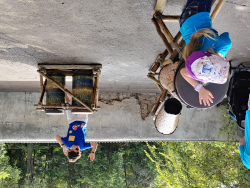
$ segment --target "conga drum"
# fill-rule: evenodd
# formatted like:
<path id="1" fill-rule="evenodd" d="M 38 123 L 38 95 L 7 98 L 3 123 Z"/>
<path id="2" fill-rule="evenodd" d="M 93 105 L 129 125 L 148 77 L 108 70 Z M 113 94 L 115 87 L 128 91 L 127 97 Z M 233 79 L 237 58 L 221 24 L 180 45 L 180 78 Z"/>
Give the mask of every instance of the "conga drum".
<path id="1" fill-rule="evenodd" d="M 93 95 L 94 87 L 93 79 L 93 75 L 92 71 L 82 75 L 84 74 L 75 74 L 73 75 L 72 86 L 72 94 L 78 98 L 88 106 L 91 107 Z M 81 104 L 74 99 L 72 99 L 72 105 L 81 106 L 82 106 Z"/>
<path id="2" fill-rule="evenodd" d="M 170 98 L 165 101 L 164 106 L 162 106 L 155 120 L 155 127 L 158 132 L 162 134 L 167 135 L 172 134 L 176 129 L 178 125 L 180 113 L 182 109 L 182 106 L 178 99 L 172 98 Z"/>
<path id="3" fill-rule="evenodd" d="M 46 105 L 50 105 L 59 106 L 57 105 L 61 106 L 65 101 L 65 93 L 55 85 L 52 81 L 48 80 L 47 79 L 47 84 L 45 90 L 46 88 Z M 64 88 L 65 88 L 65 76 L 61 74 L 55 74 L 51 75 L 47 75 L 61 86 Z"/>
<path id="4" fill-rule="evenodd" d="M 226 83 L 223 84 L 207 83 L 204 87 L 212 93 L 214 97 L 213 99 L 213 103 L 210 103 L 210 106 L 205 106 L 204 104 L 200 105 L 199 100 L 199 93 L 196 91 L 194 89 L 182 76 L 180 73 L 180 70 L 185 67 L 185 62 L 183 62 L 179 64 L 174 77 L 174 86 L 176 93 L 181 101 L 188 105 L 188 106 L 198 108 L 207 108 L 212 107 L 218 104 L 224 97 L 228 89 L 229 82 L 229 78 Z"/>

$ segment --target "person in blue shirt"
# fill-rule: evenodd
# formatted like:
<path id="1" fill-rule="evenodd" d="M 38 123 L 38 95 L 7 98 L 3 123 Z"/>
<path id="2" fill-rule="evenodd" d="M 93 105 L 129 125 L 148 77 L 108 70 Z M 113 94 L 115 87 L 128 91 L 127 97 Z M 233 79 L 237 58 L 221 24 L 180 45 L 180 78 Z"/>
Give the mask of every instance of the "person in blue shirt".
<path id="1" fill-rule="evenodd" d="M 180 25 L 180 31 L 182 34 L 182 36 L 186 43 L 186 46 L 183 55 L 184 59 L 186 60 L 195 52 L 199 51 L 204 52 L 203 54 L 209 53 L 212 57 L 214 55 L 221 56 L 222 61 L 223 61 L 228 51 L 232 45 L 228 31 L 219 35 L 218 33 L 212 26 L 212 22 L 210 17 L 210 13 L 213 1 L 214 0 L 187 0 L 187 3 L 182 13 L 179 21 Z M 184 79 L 193 86 L 195 90 L 199 92 L 199 98 L 200 104 L 204 103 L 204 105 L 209 105 L 214 101 L 212 100 L 213 96 L 212 93 L 204 88 L 202 84 L 199 83 L 200 79 L 194 79 L 197 77 L 190 75 L 192 64 L 190 64 L 184 68 L 180 72 Z M 196 57 L 199 58 L 195 60 L 193 56 L 191 63 L 201 60 L 203 61 L 205 59 L 202 57 Z M 210 74 L 216 72 L 211 70 L 211 72 L 207 71 L 206 70 L 205 74 Z M 209 60 L 206 61 L 211 63 L 208 65 L 211 67 L 212 62 Z M 206 55 L 206 58 L 210 56 L 210 55 Z"/>
<path id="2" fill-rule="evenodd" d="M 69 128 L 66 137 L 61 137 L 60 135 L 56 135 L 55 137 L 57 141 L 63 149 L 63 152 L 65 156 L 69 159 L 69 162 L 74 162 L 78 160 L 81 156 L 81 152 L 87 149 L 92 148 L 91 152 L 88 157 L 89 157 L 92 162 L 95 158 L 95 152 L 97 148 L 98 143 L 86 143 L 85 140 L 86 133 L 87 127 L 88 115 L 86 114 L 73 114 L 72 115 L 71 110 L 66 110 L 67 119 L 68 119 Z M 66 94 L 65 95 L 65 100 L 66 102 L 70 102 L 70 100 Z"/>
<path id="3" fill-rule="evenodd" d="M 246 111 L 245 122 L 245 135 L 239 142 L 239 151 L 241 159 L 244 165 L 249 169 L 250 169 L 250 126 L 250 96 L 249 94 L 248 106 L 248 110 Z"/>

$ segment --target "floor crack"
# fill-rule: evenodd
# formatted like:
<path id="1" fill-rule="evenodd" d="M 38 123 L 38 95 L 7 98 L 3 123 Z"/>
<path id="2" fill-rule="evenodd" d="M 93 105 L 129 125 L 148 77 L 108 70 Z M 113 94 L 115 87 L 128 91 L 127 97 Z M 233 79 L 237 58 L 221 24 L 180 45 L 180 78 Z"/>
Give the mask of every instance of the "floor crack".
<path id="1" fill-rule="evenodd" d="M 226 1 L 228 3 L 234 4 L 240 6 L 247 7 L 247 5 L 244 5 L 238 4 L 234 2 Z"/>

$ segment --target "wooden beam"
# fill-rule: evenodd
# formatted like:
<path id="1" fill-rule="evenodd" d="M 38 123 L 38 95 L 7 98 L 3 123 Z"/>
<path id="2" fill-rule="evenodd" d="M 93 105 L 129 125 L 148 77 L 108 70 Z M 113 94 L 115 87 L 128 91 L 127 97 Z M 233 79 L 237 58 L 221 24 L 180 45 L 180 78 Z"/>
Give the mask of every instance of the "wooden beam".
<path id="1" fill-rule="evenodd" d="M 37 72 L 47 79 L 51 81 L 60 89 L 71 96 L 72 97 L 85 107 L 91 111 L 93 110 L 89 107 L 79 99 L 72 94 L 71 92 L 66 89 L 65 89 L 52 79 L 50 78 L 49 77 L 38 70 Z"/>
<path id="2" fill-rule="evenodd" d="M 54 108 L 63 109 L 63 106 L 61 105 L 41 105 L 42 108 Z M 72 109 L 86 109 L 87 111 L 86 107 L 82 106 L 69 105 L 69 108 Z M 35 104 L 34 106 L 41 106 L 39 104 Z"/>
<path id="3" fill-rule="evenodd" d="M 58 74 L 58 73 L 62 74 L 66 76 L 73 76 L 75 74 L 88 75 L 92 75 L 92 72 L 94 71 L 90 70 L 76 70 L 72 71 L 60 70 L 49 69 L 47 70 L 46 71 L 48 75 L 54 74 Z"/>
<path id="4" fill-rule="evenodd" d="M 157 0 L 155 8 L 155 12 L 161 13 L 162 14 L 164 10 L 167 0 Z"/>
<path id="5" fill-rule="evenodd" d="M 101 69 L 102 67 L 102 65 L 100 64 L 38 64 L 38 68 L 41 69 L 92 69 L 97 68 Z"/>

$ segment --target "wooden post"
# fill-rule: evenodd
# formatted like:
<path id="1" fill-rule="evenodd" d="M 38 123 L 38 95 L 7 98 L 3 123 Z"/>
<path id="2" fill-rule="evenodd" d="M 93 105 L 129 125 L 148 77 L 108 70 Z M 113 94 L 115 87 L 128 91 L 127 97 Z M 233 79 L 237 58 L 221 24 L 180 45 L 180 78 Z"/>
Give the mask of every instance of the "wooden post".
<path id="1" fill-rule="evenodd" d="M 219 1 L 212 13 L 210 17 L 211 17 L 212 22 L 213 22 L 219 12 L 226 0 L 219 0 Z"/>
<path id="2" fill-rule="evenodd" d="M 43 100 L 45 91 L 45 88 L 47 84 L 47 80 L 46 78 L 44 84 L 41 89 L 42 90 L 41 93 L 39 101 L 40 102 L 38 103 L 43 105 L 44 104 Z"/>
<path id="3" fill-rule="evenodd" d="M 162 14 L 164 10 L 167 0 L 157 0 L 157 2 L 155 8 L 155 12 L 161 13 Z"/>
<path id="4" fill-rule="evenodd" d="M 91 108 L 89 107 L 84 103 L 76 97 L 69 91 L 66 89 L 65 89 L 62 87 L 56 82 L 50 78 L 49 77 L 38 70 L 37 72 L 47 79 L 51 81 L 60 89 L 71 96 L 72 97 L 85 107 L 92 112 L 93 112 Z"/>

